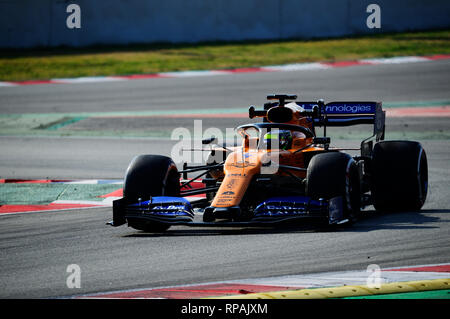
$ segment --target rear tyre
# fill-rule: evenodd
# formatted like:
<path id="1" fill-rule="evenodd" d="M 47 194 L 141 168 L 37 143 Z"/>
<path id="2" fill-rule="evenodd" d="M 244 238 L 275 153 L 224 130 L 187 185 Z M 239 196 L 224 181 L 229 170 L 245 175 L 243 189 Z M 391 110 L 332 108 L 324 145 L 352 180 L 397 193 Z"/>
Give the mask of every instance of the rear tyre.
<path id="1" fill-rule="evenodd" d="M 334 152 L 317 154 L 312 158 L 308 166 L 306 184 L 306 192 L 309 197 L 317 200 L 321 198 L 329 200 L 334 197 L 342 196 L 343 200 L 343 218 L 353 222 L 357 218 L 360 212 L 361 203 L 359 175 L 356 163 L 350 155 L 344 153 Z"/>
<path id="2" fill-rule="evenodd" d="M 152 196 L 179 196 L 180 192 L 179 175 L 176 165 L 169 157 L 157 155 L 139 155 L 134 158 L 128 167 L 125 178 L 123 194 L 127 203 L 136 203 L 140 199 L 143 201 L 147 200 Z M 162 223 L 145 221 L 129 218 L 128 223 L 129 226 L 139 230 L 155 232 L 159 232 L 167 230 L 170 226 Z"/>
<path id="3" fill-rule="evenodd" d="M 411 210 L 416 211 L 421 209 L 425 202 L 428 189 L 428 170 L 426 154 L 420 143 L 411 141 L 384 141 L 375 144 L 373 151 L 372 164 L 372 182 L 371 189 L 374 207 L 378 211 L 404 211 Z"/>

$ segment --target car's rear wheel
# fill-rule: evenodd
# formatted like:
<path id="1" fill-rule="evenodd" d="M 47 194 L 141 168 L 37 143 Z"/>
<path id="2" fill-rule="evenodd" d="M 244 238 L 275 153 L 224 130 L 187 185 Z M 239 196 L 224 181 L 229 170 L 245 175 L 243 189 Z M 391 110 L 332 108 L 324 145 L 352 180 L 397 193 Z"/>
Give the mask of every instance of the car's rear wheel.
<path id="1" fill-rule="evenodd" d="M 356 219 L 360 212 L 361 203 L 359 175 L 356 163 L 350 155 L 338 152 L 330 152 L 316 155 L 312 158 L 308 166 L 306 184 L 306 192 L 309 197 L 317 200 L 321 198 L 328 200 L 335 197 L 341 196 L 343 200 L 343 218 L 352 221 Z"/>
<path id="2" fill-rule="evenodd" d="M 424 204 L 426 199 L 428 188 L 428 169 L 426 153 L 420 143 L 411 141 L 382 141 L 374 145 L 372 160 L 372 181 L 371 189 L 374 207 L 378 211 L 395 211 L 420 210 Z"/>
<path id="3" fill-rule="evenodd" d="M 139 199 L 143 201 L 147 200 L 152 196 L 179 196 L 180 192 L 179 174 L 176 165 L 169 157 L 157 155 L 139 155 L 134 158 L 128 168 L 125 177 L 123 195 L 127 203 L 137 203 Z M 150 221 L 144 221 L 139 219 L 127 218 L 129 226 L 139 230 L 158 232 L 167 230 L 171 225 Z"/>

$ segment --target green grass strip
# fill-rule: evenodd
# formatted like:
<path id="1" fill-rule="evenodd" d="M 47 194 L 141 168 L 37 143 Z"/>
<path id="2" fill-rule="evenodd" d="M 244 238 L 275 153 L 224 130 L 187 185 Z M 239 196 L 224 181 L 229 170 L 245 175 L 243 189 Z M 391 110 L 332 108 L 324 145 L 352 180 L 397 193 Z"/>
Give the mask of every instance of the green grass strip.
<path id="1" fill-rule="evenodd" d="M 46 80 L 56 78 L 68 78 L 88 76 L 104 76 L 157 73 L 178 71 L 223 69 L 324 61 L 330 62 L 371 58 L 384 58 L 398 56 L 419 56 L 450 53 L 450 30 L 439 31 L 383 34 L 347 38 L 301 41 L 302 40 L 280 41 L 222 43 L 130 45 L 126 46 L 100 46 L 84 48 L 66 48 L 1 51 L 0 56 L 0 81 Z"/>

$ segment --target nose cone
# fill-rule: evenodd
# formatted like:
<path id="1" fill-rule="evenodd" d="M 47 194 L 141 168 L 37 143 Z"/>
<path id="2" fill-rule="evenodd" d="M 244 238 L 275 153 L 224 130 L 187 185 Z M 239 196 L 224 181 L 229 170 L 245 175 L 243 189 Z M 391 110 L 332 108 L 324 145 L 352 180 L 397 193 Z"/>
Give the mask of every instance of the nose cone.
<path id="1" fill-rule="evenodd" d="M 253 176 L 260 172 L 261 164 L 261 156 L 264 155 L 260 152 L 250 152 L 244 153 L 240 151 L 232 153 L 228 156 L 224 166 L 225 177 L 212 203 L 212 207 L 230 207 L 239 205 L 248 187 Z"/>

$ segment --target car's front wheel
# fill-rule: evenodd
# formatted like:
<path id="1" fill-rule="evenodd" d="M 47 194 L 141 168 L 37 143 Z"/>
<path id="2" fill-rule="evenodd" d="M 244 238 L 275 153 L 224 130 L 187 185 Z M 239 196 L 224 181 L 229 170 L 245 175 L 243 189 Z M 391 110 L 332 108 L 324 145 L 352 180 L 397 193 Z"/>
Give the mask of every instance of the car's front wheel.
<path id="1" fill-rule="evenodd" d="M 311 160 L 307 168 L 306 191 L 307 195 L 313 199 L 317 200 L 321 198 L 328 200 L 335 197 L 341 196 L 343 200 L 343 218 L 352 221 L 356 219 L 360 212 L 361 203 L 359 175 L 356 163 L 350 155 L 338 152 L 329 152 L 315 155 Z"/>
<path id="2" fill-rule="evenodd" d="M 127 170 L 124 182 L 124 188 L 123 193 L 126 203 L 136 203 L 140 199 L 143 201 L 147 200 L 152 196 L 179 196 L 180 192 L 179 174 L 176 166 L 170 157 L 156 155 L 139 155 L 134 158 L 130 164 Z M 150 221 L 144 221 L 139 219 L 127 218 L 129 226 L 139 230 L 154 232 L 158 232 L 167 230 L 171 226 L 166 224 Z"/>

